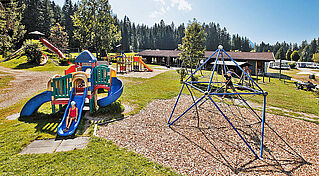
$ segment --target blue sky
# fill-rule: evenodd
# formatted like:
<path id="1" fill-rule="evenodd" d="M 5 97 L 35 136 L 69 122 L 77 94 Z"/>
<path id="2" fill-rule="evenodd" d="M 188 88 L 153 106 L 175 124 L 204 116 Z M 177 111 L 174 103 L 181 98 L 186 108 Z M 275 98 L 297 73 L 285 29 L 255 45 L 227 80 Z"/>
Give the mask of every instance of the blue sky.
<path id="1" fill-rule="evenodd" d="M 194 18 L 201 22 L 216 22 L 227 29 L 232 34 L 237 33 L 241 35 L 246 36 L 252 41 L 258 43 L 262 41 L 273 44 L 277 41 L 296 42 L 300 44 L 302 40 L 307 40 L 308 42 L 314 38 L 319 38 L 319 0 L 313 0 L 254 0 L 109 0 L 114 13 L 121 19 L 126 15 L 134 22 L 152 25 L 162 19 L 169 25 L 173 20 L 176 26 L 182 23 L 187 24 L 188 21 Z M 55 0 L 58 4 L 63 4 L 64 0 Z"/>

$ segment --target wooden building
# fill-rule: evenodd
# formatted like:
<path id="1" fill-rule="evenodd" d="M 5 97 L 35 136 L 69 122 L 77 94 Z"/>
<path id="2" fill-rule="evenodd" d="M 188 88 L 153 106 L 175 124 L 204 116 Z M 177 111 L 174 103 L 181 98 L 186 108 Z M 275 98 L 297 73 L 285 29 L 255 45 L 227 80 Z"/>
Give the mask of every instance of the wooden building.
<path id="1" fill-rule="evenodd" d="M 274 56 L 272 52 L 235 52 L 229 51 L 231 52 L 227 52 L 235 61 L 240 62 L 245 62 L 249 63 L 253 75 L 256 75 L 256 73 L 260 74 L 264 73 L 265 69 L 265 63 L 268 62 L 273 61 L 275 60 Z M 145 50 L 138 53 L 141 56 L 146 59 L 146 62 L 149 63 L 155 64 L 175 67 L 179 67 L 181 66 L 181 62 L 179 59 L 179 55 L 181 51 L 175 50 Z M 210 57 L 214 52 L 215 51 L 206 51 L 205 53 L 205 57 L 206 59 Z M 210 64 L 216 59 L 217 55 L 216 53 L 211 59 L 212 60 L 206 63 Z M 226 61 L 231 59 L 229 59 L 224 53 L 223 57 Z M 211 66 L 207 65 L 206 67 L 207 69 Z"/>

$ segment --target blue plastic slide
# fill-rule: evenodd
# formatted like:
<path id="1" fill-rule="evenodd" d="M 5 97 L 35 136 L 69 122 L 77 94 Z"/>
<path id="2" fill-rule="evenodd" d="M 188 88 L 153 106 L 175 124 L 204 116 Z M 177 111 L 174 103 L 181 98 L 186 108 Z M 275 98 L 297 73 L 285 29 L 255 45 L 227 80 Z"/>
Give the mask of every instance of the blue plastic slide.
<path id="1" fill-rule="evenodd" d="M 85 88 L 83 95 L 76 95 L 74 92 L 74 88 L 72 88 L 71 95 L 71 99 L 70 97 L 69 102 L 65 111 L 63 118 L 61 122 L 57 128 L 57 132 L 59 136 L 66 136 L 71 135 L 74 133 L 78 126 L 80 122 L 82 113 L 83 107 L 85 103 L 85 99 L 87 95 L 87 88 Z M 66 125 L 66 121 L 68 114 L 69 110 L 71 107 L 71 102 L 74 101 L 76 102 L 76 106 L 78 109 L 78 115 L 77 122 L 73 121 L 68 131 L 66 132 L 62 131 L 65 129 Z"/>
<path id="2" fill-rule="evenodd" d="M 20 116 L 28 116 L 32 115 L 35 111 L 37 111 L 40 106 L 45 103 L 51 101 L 51 91 L 45 91 L 33 97 L 25 104 L 20 113 Z"/>
<path id="3" fill-rule="evenodd" d="M 123 84 L 121 80 L 120 80 L 116 77 L 112 77 L 112 83 L 111 88 L 109 92 L 107 97 L 99 99 L 97 102 L 99 107 L 104 107 L 112 103 L 118 99 L 121 95 L 123 91 Z"/>

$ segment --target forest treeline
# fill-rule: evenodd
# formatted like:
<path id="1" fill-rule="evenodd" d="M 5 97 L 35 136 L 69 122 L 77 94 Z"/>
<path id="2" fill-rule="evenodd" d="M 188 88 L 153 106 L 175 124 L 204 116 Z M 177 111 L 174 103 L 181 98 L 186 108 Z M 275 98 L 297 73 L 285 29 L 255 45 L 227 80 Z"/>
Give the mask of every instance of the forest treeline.
<path id="1" fill-rule="evenodd" d="M 80 40 L 75 35 L 76 26 L 74 23 L 74 18 L 75 12 L 79 11 L 79 5 L 85 1 L 87 3 L 91 2 L 94 3 L 99 2 L 99 0 L 80 0 L 75 3 L 70 0 L 65 0 L 64 5 L 61 7 L 51 0 L 2 0 L 2 8 L 6 8 L 10 1 L 17 2 L 16 13 L 21 13 L 21 21 L 20 25 L 24 26 L 25 34 L 13 47 L 17 48 L 22 45 L 23 41 L 30 37 L 29 32 L 38 31 L 44 33 L 46 37 L 52 36 L 52 27 L 59 23 L 68 37 L 62 49 L 66 49 L 79 48 L 83 47 Z M 111 13 L 116 22 L 117 30 L 119 30 L 121 38 L 112 43 L 112 47 L 108 47 L 107 52 L 118 52 L 122 51 L 129 52 L 136 52 L 147 49 L 161 49 L 172 50 L 177 49 L 179 44 L 181 44 L 185 29 L 187 24 L 182 24 L 176 25 L 172 22 L 167 24 L 163 20 L 151 26 L 141 24 L 137 24 L 133 22 L 126 16 L 122 19 L 117 18 L 116 14 Z M 253 52 L 273 52 L 276 58 L 285 57 L 281 59 L 285 59 L 292 60 L 291 55 L 295 50 L 300 58 L 294 57 L 304 61 L 310 61 L 314 60 L 313 55 L 319 51 L 319 40 L 314 39 L 309 43 L 305 40 L 299 45 L 296 43 L 278 42 L 275 44 L 267 44 L 263 42 L 259 44 L 253 44 L 247 37 L 236 34 L 230 34 L 227 29 L 214 22 L 201 24 L 205 32 L 207 33 L 205 45 L 207 50 L 216 50 L 219 44 L 223 45 L 225 50 Z M 89 48 L 92 50 L 97 50 L 97 46 L 93 45 Z M 104 0 L 107 6 L 110 6 L 107 0 Z M 1 35 L 11 32 L 5 31 Z M 5 18 L 0 20 L 6 20 Z"/>

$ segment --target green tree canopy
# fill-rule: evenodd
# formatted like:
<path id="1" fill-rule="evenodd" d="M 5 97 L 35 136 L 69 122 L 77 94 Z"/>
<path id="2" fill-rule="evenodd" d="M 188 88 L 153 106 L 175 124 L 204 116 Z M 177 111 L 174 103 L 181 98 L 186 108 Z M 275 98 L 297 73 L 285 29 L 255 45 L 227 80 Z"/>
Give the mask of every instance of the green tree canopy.
<path id="1" fill-rule="evenodd" d="M 312 55 L 310 54 L 310 50 L 309 45 L 306 45 L 302 51 L 301 53 L 301 57 L 302 61 L 307 62 L 307 61 L 311 61 L 312 59 Z"/>
<path id="2" fill-rule="evenodd" d="M 275 58 L 278 59 L 285 59 L 286 58 L 285 55 L 283 48 L 284 47 L 280 47 L 278 51 L 276 53 Z"/>
<path id="3" fill-rule="evenodd" d="M 111 12 L 111 8 L 107 0 L 83 0 L 79 2 L 78 10 L 75 13 L 73 17 L 74 27 L 75 25 L 74 35 L 80 42 L 81 48 L 91 48 L 97 51 L 105 50 L 110 51 L 114 46 L 121 38 L 121 35 L 118 29 L 116 22 L 116 17 L 112 16 Z"/>
<path id="4" fill-rule="evenodd" d="M 289 61 L 291 60 L 291 56 L 292 52 L 291 49 L 287 49 L 289 50 L 286 52 L 286 60 L 290 60 Z"/>
<path id="5" fill-rule="evenodd" d="M 2 54 L 5 56 L 7 51 L 13 48 L 23 37 L 26 31 L 24 29 L 24 25 L 21 24 L 23 10 L 25 6 L 18 6 L 18 3 L 12 0 L 4 6 L 0 1 L 0 46 Z"/>
<path id="6" fill-rule="evenodd" d="M 54 45 L 60 49 L 67 48 L 68 46 L 68 35 L 65 31 L 65 28 L 63 27 L 58 23 L 55 24 L 55 25 L 51 27 L 50 31 L 50 35 L 49 38 L 51 43 L 52 41 L 53 45 Z"/>
<path id="7" fill-rule="evenodd" d="M 314 55 L 313 53 L 313 57 L 312 60 L 317 63 L 319 63 L 319 53 L 315 53 Z"/>
<path id="8" fill-rule="evenodd" d="M 194 19 L 187 27 L 185 31 L 185 35 L 182 40 L 182 44 L 180 45 L 179 46 L 179 50 L 183 51 L 180 54 L 180 59 L 184 62 L 185 66 L 190 66 L 191 68 L 197 64 L 200 59 L 204 58 L 205 52 L 206 51 L 205 42 L 207 34 L 206 33 L 203 29 L 201 25 Z"/>
<path id="9" fill-rule="evenodd" d="M 298 61 L 300 58 L 299 52 L 296 50 L 292 52 L 291 56 L 290 56 L 292 61 Z"/>
<path id="10" fill-rule="evenodd" d="M 42 50 L 43 52 L 44 48 L 42 44 L 41 44 L 39 40 L 26 40 L 24 43 L 24 51 L 27 57 L 29 63 L 39 65 L 41 62 Z"/>
<path id="11" fill-rule="evenodd" d="M 310 55 L 315 54 L 317 51 L 317 46 L 318 48 L 316 39 L 313 39 L 310 44 L 309 47 L 309 49 Z"/>

